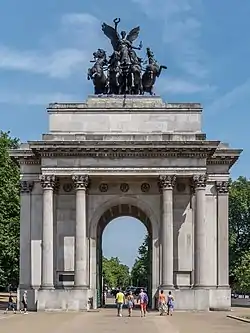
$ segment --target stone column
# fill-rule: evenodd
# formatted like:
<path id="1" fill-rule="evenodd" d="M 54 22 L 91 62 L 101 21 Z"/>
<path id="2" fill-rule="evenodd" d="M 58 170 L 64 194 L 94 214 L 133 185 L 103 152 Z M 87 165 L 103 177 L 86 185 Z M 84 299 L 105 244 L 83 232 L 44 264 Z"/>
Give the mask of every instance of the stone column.
<path id="1" fill-rule="evenodd" d="M 73 179 L 76 191 L 76 220 L 75 243 L 75 264 L 74 271 L 75 269 L 74 285 L 76 289 L 86 288 L 88 283 L 87 276 L 87 253 L 86 216 L 86 191 L 89 183 L 89 179 L 88 175 L 75 175 L 71 177 Z"/>
<path id="2" fill-rule="evenodd" d="M 41 184 L 43 191 L 43 218 L 42 241 L 42 286 L 41 284 L 42 289 L 54 289 L 54 267 L 53 262 L 54 264 L 53 249 L 53 218 L 54 214 L 53 205 L 54 198 L 53 197 L 53 192 L 55 184 L 55 180 L 56 180 L 54 175 L 40 175 Z"/>
<path id="3" fill-rule="evenodd" d="M 217 281 L 218 287 L 223 288 L 229 288 L 229 259 L 228 246 L 229 248 L 228 239 L 228 197 L 229 185 L 228 181 L 221 181 L 217 182 L 216 181 L 217 195 L 217 241 L 218 246 L 217 251 L 218 268 L 217 277 Z"/>
<path id="4" fill-rule="evenodd" d="M 20 182 L 20 204 L 21 208 L 20 213 L 20 266 L 19 289 L 29 289 L 31 284 L 31 236 L 30 232 L 31 228 L 31 193 L 33 189 L 34 185 L 34 181 L 25 180 Z"/>
<path id="5" fill-rule="evenodd" d="M 162 224 L 161 228 L 162 236 L 162 287 L 169 289 L 173 289 L 173 188 L 175 183 L 176 177 L 175 175 L 164 175 L 159 177 L 159 181 L 162 192 Z"/>
<path id="6" fill-rule="evenodd" d="M 195 287 L 202 287 L 207 286 L 207 276 L 206 272 L 207 268 L 206 258 L 209 253 L 207 253 L 206 241 L 207 229 L 205 214 L 206 214 L 205 208 L 206 202 L 206 187 L 207 175 L 194 175 L 193 180 L 195 188 L 195 262 L 194 283 Z"/>

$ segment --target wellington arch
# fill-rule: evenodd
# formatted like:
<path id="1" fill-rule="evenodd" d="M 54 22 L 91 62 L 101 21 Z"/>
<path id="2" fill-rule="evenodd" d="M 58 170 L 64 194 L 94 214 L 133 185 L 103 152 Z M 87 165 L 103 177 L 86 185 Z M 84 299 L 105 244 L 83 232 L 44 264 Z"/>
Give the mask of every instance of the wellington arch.
<path id="1" fill-rule="evenodd" d="M 228 183 L 230 169 L 237 160 L 241 152 L 218 140 L 208 140 L 202 129 L 202 106 L 198 103 L 167 103 L 157 96 L 119 96 L 95 95 L 89 96 L 85 103 L 53 103 L 48 106 L 49 132 L 42 135 L 42 139 L 21 144 L 19 149 L 11 151 L 11 155 L 19 161 L 21 169 L 20 265 L 19 300 L 24 290 L 28 291 L 29 308 L 40 311 L 47 310 L 86 310 L 90 301 L 95 309 L 98 305 L 98 281 L 100 274 L 98 263 L 98 248 L 103 227 L 113 218 L 124 215 L 134 216 L 147 225 L 151 233 L 151 288 L 149 297 L 154 308 L 160 288 L 174 293 L 176 309 L 191 310 L 228 309 L 231 305 L 231 294 L 228 277 Z"/>

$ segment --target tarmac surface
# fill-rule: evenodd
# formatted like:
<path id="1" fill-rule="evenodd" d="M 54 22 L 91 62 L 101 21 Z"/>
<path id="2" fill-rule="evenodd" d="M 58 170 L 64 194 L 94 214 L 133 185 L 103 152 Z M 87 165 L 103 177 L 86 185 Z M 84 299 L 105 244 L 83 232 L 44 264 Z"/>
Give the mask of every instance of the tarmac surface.
<path id="1" fill-rule="evenodd" d="M 68 332 L 77 333 L 81 331 L 85 332 L 116 333 L 126 333 L 130 330 L 137 331 L 142 331 L 145 333 L 157 333 L 161 332 L 176 333 L 236 333 L 250 333 L 250 324 L 237 321 L 233 319 L 227 318 L 227 312 L 176 312 L 172 317 L 166 316 L 159 316 L 159 312 L 149 312 L 145 318 L 141 318 L 139 310 L 135 310 L 131 319 L 127 315 L 127 310 L 123 309 L 123 317 L 116 317 L 116 309 L 102 309 L 98 312 L 94 312 L 72 313 L 68 312 L 62 313 L 56 312 L 30 313 L 26 315 L 18 313 L 14 314 L 10 312 L 5 314 L 1 310 L 0 317 L 0 332 L 11 332 L 28 333 L 32 332 L 41 333 L 64 333 Z M 230 312 L 230 314 L 237 315 L 245 315 L 250 316 L 250 308 L 237 308 Z"/>

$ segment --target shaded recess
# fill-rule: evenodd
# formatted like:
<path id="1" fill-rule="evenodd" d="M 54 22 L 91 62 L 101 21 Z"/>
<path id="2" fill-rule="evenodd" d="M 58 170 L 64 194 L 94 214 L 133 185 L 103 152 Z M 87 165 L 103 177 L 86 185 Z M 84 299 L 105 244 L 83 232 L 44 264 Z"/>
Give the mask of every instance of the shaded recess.
<path id="1" fill-rule="evenodd" d="M 148 282 L 147 289 L 150 296 L 152 293 L 152 225 L 150 220 L 146 214 L 141 209 L 134 205 L 126 204 L 120 204 L 112 207 L 104 212 L 98 222 L 97 233 L 97 242 L 96 246 L 97 252 L 97 298 L 97 303 L 98 307 L 104 306 L 104 302 L 102 298 L 103 283 L 102 274 L 102 259 L 103 255 L 102 244 L 102 239 L 104 230 L 109 223 L 116 218 L 125 216 L 134 218 L 138 220 L 145 225 L 150 238 L 149 245 L 149 249 L 150 265 L 148 273 Z M 151 306 L 151 300 L 150 298 L 149 306 Z M 126 239 L 123 240 L 126 241 Z"/>

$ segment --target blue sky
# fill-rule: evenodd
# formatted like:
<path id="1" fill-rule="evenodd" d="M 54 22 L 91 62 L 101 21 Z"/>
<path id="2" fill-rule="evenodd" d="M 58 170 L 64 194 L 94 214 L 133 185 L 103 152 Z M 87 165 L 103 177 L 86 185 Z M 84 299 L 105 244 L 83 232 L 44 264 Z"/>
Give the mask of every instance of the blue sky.
<path id="1" fill-rule="evenodd" d="M 240 160 L 232 171 L 233 178 L 239 175 L 250 176 L 250 147 L 249 142 L 250 66 L 249 20 L 250 6 L 249 0 L 236 1 L 200 0 L 104 0 L 87 1 L 73 0 L 44 0 L 39 2 L 31 0 L 2 0 L 0 27 L 0 87 L 1 129 L 10 130 L 12 135 L 18 137 L 23 141 L 41 138 L 41 133 L 47 132 L 47 116 L 44 108 L 49 102 L 70 101 L 83 101 L 92 91 L 92 85 L 86 78 L 86 71 L 93 53 L 99 46 L 111 51 L 109 42 L 101 32 L 101 21 L 112 23 L 113 18 L 120 16 L 122 20 L 120 25 L 122 29 L 128 30 L 138 25 L 142 26 L 139 40 L 143 41 L 144 47 L 151 46 L 159 62 L 169 67 L 158 81 L 156 91 L 164 100 L 172 102 L 200 102 L 204 105 L 203 127 L 209 139 L 219 139 L 225 142 L 229 142 L 232 147 L 245 149 Z M 133 233 L 138 233 L 138 242 L 141 237 L 140 224 L 136 224 Z M 114 222 L 107 231 L 113 236 L 117 230 L 111 228 Z"/>

